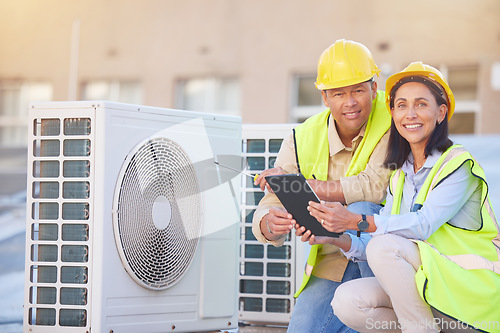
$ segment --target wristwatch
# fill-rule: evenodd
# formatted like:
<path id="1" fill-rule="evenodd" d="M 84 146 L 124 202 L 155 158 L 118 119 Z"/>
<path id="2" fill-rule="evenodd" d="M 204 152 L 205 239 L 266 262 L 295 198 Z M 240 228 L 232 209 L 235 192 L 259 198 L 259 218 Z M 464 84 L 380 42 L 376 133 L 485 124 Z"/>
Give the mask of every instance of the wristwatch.
<path id="1" fill-rule="evenodd" d="M 366 215 L 362 214 L 361 213 L 362 218 L 357 224 L 359 231 L 357 231 L 357 237 L 360 237 L 362 231 L 363 233 L 369 227 L 369 223 L 367 222 Z"/>

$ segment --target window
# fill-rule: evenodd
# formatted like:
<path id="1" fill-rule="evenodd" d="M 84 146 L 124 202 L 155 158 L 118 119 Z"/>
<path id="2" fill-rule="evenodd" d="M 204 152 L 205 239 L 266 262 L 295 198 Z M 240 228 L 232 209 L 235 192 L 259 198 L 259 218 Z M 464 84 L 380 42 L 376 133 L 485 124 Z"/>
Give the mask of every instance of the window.
<path id="1" fill-rule="evenodd" d="M 456 102 L 454 115 L 449 125 L 449 132 L 452 134 L 470 134 L 478 132 L 478 118 L 480 111 L 480 104 L 478 98 L 478 85 L 479 69 L 477 65 L 465 66 L 447 67 L 442 70 L 443 73 L 447 73 L 447 79 L 451 89 L 452 89 Z"/>
<path id="2" fill-rule="evenodd" d="M 51 101 L 53 93 L 52 85 L 46 82 L 9 80 L 4 81 L 0 81 L 0 146 L 12 147 L 17 146 L 25 146 L 27 142 L 27 119 L 29 103 L 36 101 Z"/>
<path id="3" fill-rule="evenodd" d="M 295 122 L 299 123 L 302 122 L 309 117 L 322 111 L 325 109 L 322 99 L 320 91 L 315 88 L 316 75 L 299 75 L 294 77 L 292 84 L 291 103 L 290 122 Z"/>
<path id="4" fill-rule="evenodd" d="M 194 78 L 177 81 L 176 89 L 175 108 L 185 110 L 207 112 L 232 115 L 241 115 L 240 104 L 240 88 L 239 81 L 234 78 Z"/>
<path id="5" fill-rule="evenodd" d="M 141 104 L 142 100 L 141 85 L 135 81 L 123 81 L 113 80 L 109 81 L 103 80 L 96 80 L 94 81 L 88 81 L 82 85 L 82 91 L 81 95 L 83 100 L 107 100 L 111 101 L 135 104 Z"/>

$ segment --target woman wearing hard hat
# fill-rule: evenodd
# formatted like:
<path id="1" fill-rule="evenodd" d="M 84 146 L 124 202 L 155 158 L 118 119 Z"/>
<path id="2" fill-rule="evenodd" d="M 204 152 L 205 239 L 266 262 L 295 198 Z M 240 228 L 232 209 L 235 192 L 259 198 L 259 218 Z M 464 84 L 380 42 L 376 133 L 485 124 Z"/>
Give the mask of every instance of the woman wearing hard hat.
<path id="1" fill-rule="evenodd" d="M 500 332 L 500 228 L 490 205 L 484 171 L 464 147 L 452 143 L 448 136 L 448 121 L 454 112 L 454 96 L 446 81 L 437 69 L 415 61 L 402 71 L 389 77 L 386 84 L 387 93 L 386 102 L 392 116 L 391 133 L 388 153 L 385 164 L 394 170 L 388 188 L 386 205 L 378 215 L 364 217 L 347 211 L 343 206 L 337 203 L 309 204 L 310 213 L 330 231 L 339 232 L 351 229 L 357 230 L 359 221 L 367 220 L 367 230 L 372 236 L 366 251 L 369 264 L 375 276 L 346 282 L 337 289 L 332 304 L 335 315 L 348 326 L 362 332 L 384 331 L 429 332 L 452 329 L 477 329 L 489 332 Z"/>

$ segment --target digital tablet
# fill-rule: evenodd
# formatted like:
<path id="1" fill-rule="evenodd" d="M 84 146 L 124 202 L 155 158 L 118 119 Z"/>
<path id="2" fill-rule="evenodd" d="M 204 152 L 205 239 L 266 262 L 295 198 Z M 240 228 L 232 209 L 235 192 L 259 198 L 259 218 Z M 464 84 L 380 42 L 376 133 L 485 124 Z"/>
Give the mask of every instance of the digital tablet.
<path id="1" fill-rule="evenodd" d="M 303 226 L 313 234 L 317 236 L 339 237 L 342 233 L 337 233 L 326 230 L 316 218 L 310 215 L 309 211 L 307 209 L 309 201 L 314 201 L 320 203 L 319 199 L 302 174 L 291 174 L 268 176 L 265 178 L 271 188 L 285 208 L 293 217 L 300 226 Z"/>

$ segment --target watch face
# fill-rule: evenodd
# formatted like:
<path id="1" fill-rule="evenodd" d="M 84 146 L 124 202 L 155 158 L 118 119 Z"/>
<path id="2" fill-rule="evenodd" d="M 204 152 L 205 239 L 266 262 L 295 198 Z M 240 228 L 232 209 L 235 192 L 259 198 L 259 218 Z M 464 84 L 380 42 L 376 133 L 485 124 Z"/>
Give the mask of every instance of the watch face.
<path id="1" fill-rule="evenodd" d="M 363 221 L 358 222 L 358 228 L 360 231 L 364 231 L 369 227 L 369 223 L 365 220 L 361 220 Z"/>

